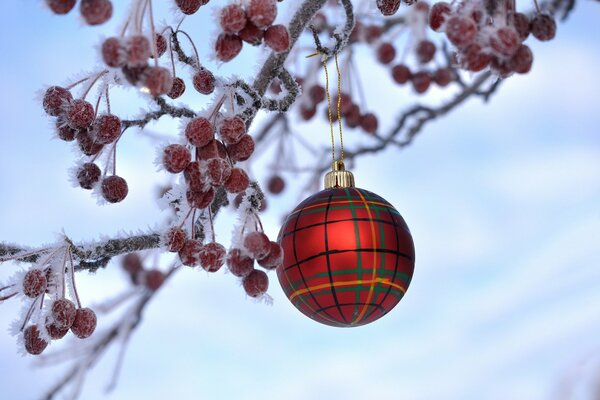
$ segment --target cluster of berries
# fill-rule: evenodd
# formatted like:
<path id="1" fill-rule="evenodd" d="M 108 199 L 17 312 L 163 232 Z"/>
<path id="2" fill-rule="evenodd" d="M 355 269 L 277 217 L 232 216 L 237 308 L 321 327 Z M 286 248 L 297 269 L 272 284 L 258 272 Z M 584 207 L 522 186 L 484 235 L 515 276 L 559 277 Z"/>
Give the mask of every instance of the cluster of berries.
<path id="1" fill-rule="evenodd" d="M 43 352 L 51 340 L 60 340 L 70 331 L 78 338 L 83 339 L 90 337 L 95 330 L 97 321 L 96 315 L 93 310 L 76 305 L 64 296 L 64 275 L 61 283 L 59 275 L 50 268 L 43 269 L 39 268 L 33 268 L 25 273 L 21 282 L 7 287 L 0 290 L 12 288 L 16 292 L 2 299 L 10 298 L 20 293 L 33 301 L 21 328 L 23 341 L 25 349 L 29 354 L 38 355 Z M 45 322 L 42 327 L 37 324 L 28 324 L 33 314 L 39 306 L 42 318 Z M 44 305 L 43 300 L 46 295 L 57 297 L 52 301 Z M 63 295 L 57 295 L 62 287 Z"/>
<path id="2" fill-rule="evenodd" d="M 112 17 L 113 11 L 113 6 L 111 0 L 80 0 L 80 14 L 87 24 L 92 25 L 98 25 L 107 21 Z M 75 7 L 77 0 L 46 0 L 47 6 L 56 14 L 63 15 L 68 13 Z"/>
<path id="3" fill-rule="evenodd" d="M 82 153 L 87 156 L 94 156 L 100 153 L 106 145 L 116 143 L 122 132 L 121 120 L 116 116 L 109 113 L 97 115 L 93 105 L 83 99 L 74 99 L 70 91 L 66 88 L 58 86 L 52 86 L 46 90 L 43 100 L 43 107 L 47 114 L 56 118 L 55 124 L 58 138 L 68 142 L 76 140 Z M 126 181 L 117 175 L 103 176 L 99 167 L 91 162 L 83 164 L 78 170 L 76 176 L 81 187 L 85 189 L 91 189 L 100 184 L 102 197 L 109 203 L 121 202 L 128 195 L 128 187 Z"/>
<path id="4" fill-rule="evenodd" d="M 470 71 L 481 71 L 489 66 L 501 77 L 506 77 L 515 72 L 522 74 L 529 72 L 533 61 L 533 55 L 529 47 L 523 43 L 528 37 L 530 33 L 540 41 L 547 41 L 554 38 L 556 31 L 556 24 L 554 18 L 550 15 L 537 12 L 531 21 L 528 16 L 509 7 L 510 2 L 499 3 L 496 10 L 488 10 L 479 2 L 472 1 L 461 3 L 451 4 L 444 2 L 438 2 L 432 7 L 429 19 L 429 25 L 434 31 L 445 32 L 448 39 L 456 48 L 458 61 L 463 68 Z M 505 3 L 507 7 L 499 7 Z"/>
<path id="5" fill-rule="evenodd" d="M 219 20 L 222 31 L 217 38 L 215 45 L 215 54 L 220 61 L 227 62 L 236 57 L 242 49 L 244 42 L 257 47 L 263 42 L 275 52 L 282 52 L 288 50 L 290 46 L 290 36 L 286 27 L 280 24 L 272 25 L 277 15 L 277 5 L 275 0 L 250 0 L 246 7 L 239 4 L 231 4 L 226 6 L 221 10 Z"/>

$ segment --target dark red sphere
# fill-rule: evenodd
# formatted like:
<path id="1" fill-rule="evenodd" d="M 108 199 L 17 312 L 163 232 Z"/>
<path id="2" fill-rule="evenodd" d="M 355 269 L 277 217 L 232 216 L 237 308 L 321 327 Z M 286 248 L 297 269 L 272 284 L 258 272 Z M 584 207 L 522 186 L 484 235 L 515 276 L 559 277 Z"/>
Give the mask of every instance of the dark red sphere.
<path id="1" fill-rule="evenodd" d="M 367 324 L 378 319 L 387 313 L 401 300 L 409 285 L 413 275 L 415 254 L 412 236 L 403 218 L 393 206 L 381 197 L 366 190 L 355 188 L 334 188 L 324 190 L 311 196 L 298 205 L 285 221 L 280 231 L 278 240 L 284 251 L 283 264 L 277 268 L 278 278 L 285 293 L 295 307 L 317 322 L 336 327 L 353 327 Z"/>

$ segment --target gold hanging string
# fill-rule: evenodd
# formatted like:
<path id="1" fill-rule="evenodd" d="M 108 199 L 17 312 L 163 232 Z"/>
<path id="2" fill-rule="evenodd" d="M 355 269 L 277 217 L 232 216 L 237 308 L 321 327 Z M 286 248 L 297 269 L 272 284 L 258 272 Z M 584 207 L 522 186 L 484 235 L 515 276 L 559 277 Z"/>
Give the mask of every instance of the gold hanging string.
<path id="1" fill-rule="evenodd" d="M 306 57 L 308 58 L 323 54 L 323 64 L 326 80 L 326 85 L 325 85 L 328 110 L 328 114 L 330 126 L 330 130 L 332 149 L 332 161 L 335 162 L 335 139 L 333 117 L 331 107 L 331 98 L 329 90 L 329 72 L 327 66 L 327 59 L 326 55 L 320 52 L 319 51 Z M 337 90 L 338 88 L 337 105 L 337 114 L 339 126 L 341 153 L 341 161 L 344 162 L 344 154 L 343 137 L 341 115 L 341 75 L 339 67 L 337 51 L 335 54 L 336 67 L 338 80 Z"/>

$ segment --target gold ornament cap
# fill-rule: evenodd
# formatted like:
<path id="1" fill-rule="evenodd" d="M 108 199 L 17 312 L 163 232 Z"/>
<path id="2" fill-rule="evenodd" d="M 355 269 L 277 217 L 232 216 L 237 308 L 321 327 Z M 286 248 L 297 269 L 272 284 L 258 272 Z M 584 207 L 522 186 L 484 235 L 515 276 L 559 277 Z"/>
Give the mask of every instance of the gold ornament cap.
<path id="1" fill-rule="evenodd" d="M 348 188 L 355 187 L 355 183 L 353 174 L 349 171 L 345 170 L 344 161 L 334 161 L 332 164 L 332 171 L 328 172 L 325 176 L 324 181 L 324 185 L 326 189 L 335 188 Z"/>

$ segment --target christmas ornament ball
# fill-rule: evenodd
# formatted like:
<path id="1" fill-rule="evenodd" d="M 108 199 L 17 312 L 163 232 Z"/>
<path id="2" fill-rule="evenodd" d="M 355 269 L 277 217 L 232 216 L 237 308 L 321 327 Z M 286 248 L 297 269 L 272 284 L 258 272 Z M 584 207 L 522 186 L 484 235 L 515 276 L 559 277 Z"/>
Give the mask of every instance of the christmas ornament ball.
<path id="1" fill-rule="evenodd" d="M 285 293 L 294 306 L 304 314 L 318 322 L 335 327 L 351 327 L 365 325 L 380 318 L 391 310 L 401 300 L 409 285 L 413 275 L 415 254 L 412 236 L 403 218 L 391 204 L 377 194 L 354 187 L 332 187 L 312 195 L 299 204 L 287 218 L 280 231 L 278 240 L 284 251 L 283 263 L 277 269 L 279 281 Z"/>

